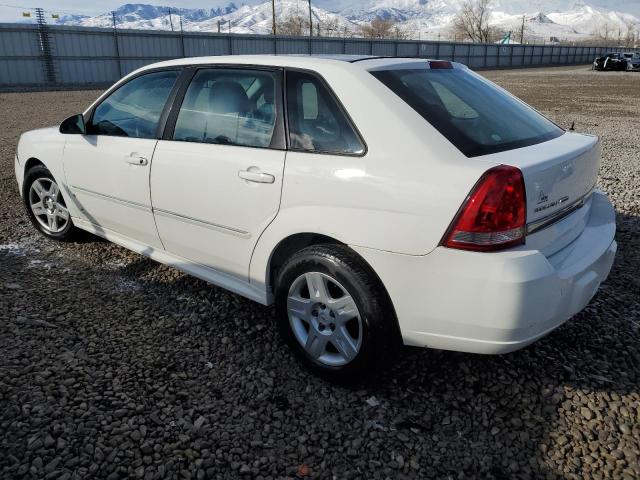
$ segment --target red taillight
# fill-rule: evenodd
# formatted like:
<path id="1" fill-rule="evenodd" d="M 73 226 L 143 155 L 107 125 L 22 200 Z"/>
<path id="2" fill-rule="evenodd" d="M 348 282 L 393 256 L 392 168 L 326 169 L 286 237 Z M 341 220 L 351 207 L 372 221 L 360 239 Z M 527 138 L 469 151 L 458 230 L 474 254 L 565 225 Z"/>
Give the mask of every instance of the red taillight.
<path id="1" fill-rule="evenodd" d="M 524 181 L 521 171 L 515 167 L 500 165 L 489 170 L 484 174 L 475 186 L 456 216 L 442 242 L 445 247 L 478 251 L 494 251 L 525 243 L 526 209 L 526 199 Z"/>

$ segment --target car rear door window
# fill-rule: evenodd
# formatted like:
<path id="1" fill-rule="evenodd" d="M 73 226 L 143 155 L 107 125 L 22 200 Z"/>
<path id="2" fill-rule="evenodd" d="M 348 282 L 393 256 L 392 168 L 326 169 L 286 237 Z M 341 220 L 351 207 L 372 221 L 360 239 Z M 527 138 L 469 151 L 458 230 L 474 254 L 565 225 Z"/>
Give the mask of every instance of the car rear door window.
<path id="1" fill-rule="evenodd" d="M 88 133 L 96 135 L 119 136 L 138 138 L 155 138 L 159 120 L 168 98 L 180 72 L 173 69 L 173 71 L 162 71 L 145 74 L 134 78 L 117 89 L 98 105 L 93 114 L 92 119 L 88 127 Z"/>
<path id="2" fill-rule="evenodd" d="M 274 73 L 266 71 L 215 68 L 199 70 L 190 83 L 178 114 L 172 140 L 192 142 L 259 147 L 270 147 L 276 123 L 276 79 Z"/>
<path id="3" fill-rule="evenodd" d="M 518 148 L 546 141 L 562 135 L 564 131 L 536 111 L 476 74 L 464 68 L 447 68 L 431 69 L 426 66 L 408 64 L 402 67 L 374 71 L 370 72 L 395 93 L 434 127 L 464 154 L 470 157 L 489 154 Z"/>
<path id="4" fill-rule="evenodd" d="M 314 75 L 299 71 L 288 71 L 286 75 L 287 105 L 290 149 L 310 152 L 355 155 L 362 155 L 365 150 L 364 144 L 358 135 L 342 108 L 321 79 Z"/>

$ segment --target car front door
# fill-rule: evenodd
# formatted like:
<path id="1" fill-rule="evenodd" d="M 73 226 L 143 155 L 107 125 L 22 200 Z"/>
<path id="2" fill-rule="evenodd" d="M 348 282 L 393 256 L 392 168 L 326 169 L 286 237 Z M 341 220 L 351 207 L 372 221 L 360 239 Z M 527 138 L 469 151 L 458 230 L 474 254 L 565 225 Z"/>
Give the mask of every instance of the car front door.
<path id="1" fill-rule="evenodd" d="M 151 247 L 161 248 L 152 213 L 149 186 L 150 164 L 157 142 L 161 118 L 180 74 L 178 69 L 146 73 L 134 78 L 113 91 L 94 108 L 86 120 L 86 135 L 68 135 L 64 152 L 64 167 L 68 186 L 83 218 L 99 230 L 116 232 Z"/>
<path id="2" fill-rule="evenodd" d="M 195 70 L 186 91 L 178 96 L 167 123 L 163 139 L 159 141 L 154 154 L 151 178 L 151 195 L 157 228 L 165 249 L 170 253 L 246 281 L 252 252 L 260 235 L 278 213 L 285 158 L 284 129 L 280 70 L 212 67 Z"/>

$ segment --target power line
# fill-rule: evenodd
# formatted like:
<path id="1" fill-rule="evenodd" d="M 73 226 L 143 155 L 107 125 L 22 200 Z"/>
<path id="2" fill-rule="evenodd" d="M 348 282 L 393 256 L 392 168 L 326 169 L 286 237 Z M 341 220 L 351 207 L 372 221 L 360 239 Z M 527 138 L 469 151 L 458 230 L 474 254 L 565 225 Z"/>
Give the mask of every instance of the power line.
<path id="1" fill-rule="evenodd" d="M 4 7 L 20 9 L 30 10 L 34 10 L 37 8 L 35 7 L 31 7 L 15 5 L 4 4 L 0 4 L 0 7 Z"/>
<path id="2" fill-rule="evenodd" d="M 82 9 L 75 10 L 59 9 L 52 10 L 47 8 L 42 8 L 42 12 L 54 13 L 79 14 L 89 14 L 97 16 L 105 14 L 109 12 L 98 13 L 96 10 Z M 0 7 L 14 8 L 18 9 L 36 11 L 39 7 L 28 6 L 22 5 L 8 4 L 0 3 Z"/>

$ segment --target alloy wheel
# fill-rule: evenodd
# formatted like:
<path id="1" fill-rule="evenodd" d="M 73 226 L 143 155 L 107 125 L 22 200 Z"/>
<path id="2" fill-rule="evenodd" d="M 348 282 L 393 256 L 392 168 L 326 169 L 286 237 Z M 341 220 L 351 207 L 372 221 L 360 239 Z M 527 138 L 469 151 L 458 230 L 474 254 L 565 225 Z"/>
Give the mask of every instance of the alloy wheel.
<path id="1" fill-rule="evenodd" d="M 355 302 L 344 286 L 327 274 L 316 272 L 308 272 L 299 276 L 291 285 L 287 299 L 287 308 L 290 325 L 297 340 L 311 358 L 323 364 L 330 366 L 343 366 L 353 361 L 361 349 L 363 336 L 362 318 Z"/>
<path id="2" fill-rule="evenodd" d="M 29 191 L 29 203 L 31 210 L 39 224 L 49 233 L 59 233 L 65 230 L 70 220 L 70 215 L 67 209 L 57 184 L 50 178 L 44 177 L 40 177 L 33 182 Z"/>

